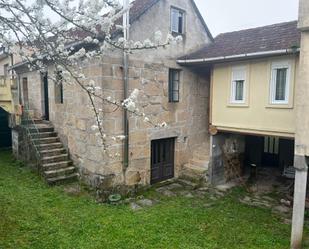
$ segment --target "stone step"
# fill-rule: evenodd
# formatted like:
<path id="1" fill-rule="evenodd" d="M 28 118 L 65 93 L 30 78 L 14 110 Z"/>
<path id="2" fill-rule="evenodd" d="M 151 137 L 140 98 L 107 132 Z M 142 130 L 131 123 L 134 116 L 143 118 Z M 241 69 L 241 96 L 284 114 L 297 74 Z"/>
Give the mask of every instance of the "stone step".
<path id="1" fill-rule="evenodd" d="M 57 137 L 57 133 L 55 132 L 39 132 L 41 133 L 36 134 L 38 133 L 32 133 L 32 136 L 35 138 L 46 138 L 53 137 Z"/>
<path id="2" fill-rule="evenodd" d="M 206 170 L 208 169 L 209 161 L 201 160 L 193 158 L 194 159 L 190 159 L 189 163 L 192 165 L 196 166 L 197 167 L 202 168 Z"/>
<path id="3" fill-rule="evenodd" d="M 55 170 L 63 168 L 66 168 L 72 165 L 73 165 L 72 161 L 67 160 L 69 161 L 64 161 L 53 163 L 44 164 L 42 165 L 43 169 L 43 171 L 48 171 Z"/>
<path id="4" fill-rule="evenodd" d="M 38 146 L 40 151 L 43 150 L 50 150 L 63 148 L 63 147 L 62 143 L 58 142 L 54 143 L 41 144 Z"/>
<path id="5" fill-rule="evenodd" d="M 42 132 L 53 132 L 54 130 L 54 128 L 53 127 L 45 126 L 36 126 L 36 128 L 31 128 L 29 129 L 31 133 L 37 133 L 37 131 L 41 133 Z"/>
<path id="6" fill-rule="evenodd" d="M 47 178 L 46 180 L 48 184 L 52 185 L 53 184 L 57 184 L 65 182 L 76 181 L 78 179 L 79 175 L 78 173 L 71 173 L 73 174 L 59 176 L 51 178 Z"/>
<path id="7" fill-rule="evenodd" d="M 60 139 L 57 137 L 50 137 L 46 138 L 36 138 L 32 140 L 37 144 L 48 144 L 53 143 L 60 142 Z"/>
<path id="8" fill-rule="evenodd" d="M 43 165 L 44 164 L 55 163 L 57 162 L 68 161 L 68 154 L 62 154 L 60 155 L 53 156 L 47 157 L 43 157 L 41 160 Z"/>
<path id="9" fill-rule="evenodd" d="M 51 122 L 46 120 L 38 119 L 33 119 L 33 122 L 36 124 L 51 125 Z"/>
<path id="10" fill-rule="evenodd" d="M 70 167 L 62 168 L 53 170 L 45 171 L 43 172 L 45 173 L 43 173 L 46 178 L 56 178 L 54 177 L 69 175 L 74 173 L 76 169 L 74 169 L 76 168 L 72 166 Z"/>
<path id="11" fill-rule="evenodd" d="M 46 157 L 59 155 L 64 154 L 66 153 L 66 149 L 62 147 L 62 148 L 51 149 L 45 150 L 41 150 L 40 153 L 43 157 Z"/>

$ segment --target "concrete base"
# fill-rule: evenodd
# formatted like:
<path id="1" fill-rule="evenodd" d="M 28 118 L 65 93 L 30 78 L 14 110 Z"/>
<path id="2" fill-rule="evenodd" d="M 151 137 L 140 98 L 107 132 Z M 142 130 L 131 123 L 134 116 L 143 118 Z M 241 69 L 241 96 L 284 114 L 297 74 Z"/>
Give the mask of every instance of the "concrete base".
<path id="1" fill-rule="evenodd" d="M 295 178 L 294 200 L 293 214 L 292 225 L 291 246 L 291 249 L 301 249 L 303 233 L 304 220 L 305 204 L 306 195 L 307 177 L 307 170 L 300 170 L 296 169 Z"/>

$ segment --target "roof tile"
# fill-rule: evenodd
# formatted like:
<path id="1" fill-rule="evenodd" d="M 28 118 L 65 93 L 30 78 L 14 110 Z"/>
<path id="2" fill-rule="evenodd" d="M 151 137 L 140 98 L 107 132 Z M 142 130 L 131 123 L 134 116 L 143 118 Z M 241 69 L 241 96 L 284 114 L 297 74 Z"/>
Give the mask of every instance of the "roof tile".
<path id="1" fill-rule="evenodd" d="M 207 45 L 201 49 L 179 59 L 205 59 L 226 56 L 246 54 L 251 53 L 271 51 L 287 49 L 297 46 L 298 48 L 300 45 L 300 39 L 301 35 L 299 30 L 297 28 L 297 21 L 288 22 L 282 23 L 261 27 L 231 32 L 218 35 L 214 40 L 214 42 Z"/>

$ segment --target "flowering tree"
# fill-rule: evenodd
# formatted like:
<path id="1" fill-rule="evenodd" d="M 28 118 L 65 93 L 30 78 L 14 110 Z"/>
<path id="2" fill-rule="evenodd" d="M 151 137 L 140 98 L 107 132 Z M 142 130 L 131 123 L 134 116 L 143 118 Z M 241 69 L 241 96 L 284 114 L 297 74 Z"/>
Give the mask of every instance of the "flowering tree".
<path id="1" fill-rule="evenodd" d="M 0 44 L 17 54 L 26 62 L 30 70 L 45 72 L 50 64 L 54 65 L 55 73 L 47 76 L 58 83 L 59 79 L 64 83 L 72 83 L 72 81 L 85 91 L 89 98 L 95 119 L 92 129 L 96 131 L 97 136 L 101 138 L 101 145 L 106 152 L 106 135 L 102 125 L 102 118 L 103 110 L 97 107 L 98 103 L 107 103 L 113 105 L 117 108 L 123 108 L 129 112 L 142 118 L 153 126 L 165 126 L 166 124 L 155 124 L 143 113 L 139 112 L 136 103 L 139 92 L 136 88 L 127 99 L 118 100 L 104 96 L 101 88 L 83 74 L 77 64 L 82 60 L 89 60 L 93 58 L 101 58 L 107 50 L 120 50 L 127 54 L 133 53 L 137 50 L 144 50 L 167 46 L 182 40 L 169 34 L 164 40 L 160 31 L 156 32 L 153 40 L 137 41 L 127 40 L 122 34 L 123 29 L 122 20 L 123 15 L 129 12 L 130 6 L 124 7 L 116 0 L 82 0 L 78 2 L 74 0 L 0 0 Z M 123 135 L 113 139 L 125 139 Z"/>

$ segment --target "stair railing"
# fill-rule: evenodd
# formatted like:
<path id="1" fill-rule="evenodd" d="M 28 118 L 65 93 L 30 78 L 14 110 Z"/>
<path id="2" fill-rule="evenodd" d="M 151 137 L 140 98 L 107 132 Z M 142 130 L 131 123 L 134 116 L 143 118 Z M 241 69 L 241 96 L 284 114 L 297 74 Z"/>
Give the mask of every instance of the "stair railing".
<path id="1" fill-rule="evenodd" d="M 38 139 L 39 137 L 39 131 L 30 113 L 30 111 L 28 107 L 26 107 L 28 106 L 24 107 L 21 118 L 21 124 L 22 128 L 26 131 L 26 135 L 28 139 L 30 144 L 32 144 L 35 154 L 35 158 L 37 161 L 37 167 L 39 171 L 39 165 L 41 160 L 41 156 L 39 148 L 40 142 Z"/>

